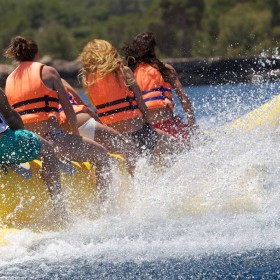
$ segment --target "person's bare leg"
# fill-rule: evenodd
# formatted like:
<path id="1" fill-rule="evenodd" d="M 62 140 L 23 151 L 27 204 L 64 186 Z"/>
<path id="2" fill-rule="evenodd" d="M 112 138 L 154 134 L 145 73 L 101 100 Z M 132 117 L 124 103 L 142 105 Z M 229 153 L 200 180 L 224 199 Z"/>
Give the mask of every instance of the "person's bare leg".
<path id="1" fill-rule="evenodd" d="M 133 175 L 137 158 L 139 157 L 139 154 L 133 142 L 119 133 L 115 130 L 105 125 L 104 125 L 97 122 L 95 124 L 95 141 L 102 144 L 102 145 L 112 153 L 115 153 L 123 155 L 126 158 L 127 162 L 127 167 L 131 175 Z"/>
<path id="2" fill-rule="evenodd" d="M 76 135 L 67 134 L 60 137 L 55 141 L 54 145 L 57 148 L 60 155 L 67 158 L 72 161 L 84 162 L 86 161 L 95 163 L 96 169 L 95 171 L 96 175 L 96 188 L 102 197 L 104 197 L 107 189 L 111 185 L 112 179 L 112 175 L 110 157 L 107 150 L 102 146 L 96 142 L 88 138 L 83 137 Z"/>
<path id="3" fill-rule="evenodd" d="M 120 154 L 125 157 L 126 161 L 126 166 L 131 175 L 135 174 L 134 173 L 137 158 L 140 156 L 133 142 L 129 140 L 124 136 L 112 128 L 108 126 L 104 125 L 99 122 L 94 120 L 88 113 L 78 113 L 77 118 L 79 129 L 80 135 L 88 138 L 95 141 L 103 146 L 111 153 Z M 87 125 L 87 128 L 83 127 Z"/>
<path id="4" fill-rule="evenodd" d="M 50 194 L 53 203 L 54 209 L 58 219 L 62 222 L 68 221 L 68 217 L 65 206 L 63 198 L 63 193 L 61 185 L 59 166 L 55 153 L 52 147 L 47 141 L 40 137 L 41 141 L 41 148 L 40 157 L 42 160 L 43 166 L 42 171 L 42 175 Z"/>

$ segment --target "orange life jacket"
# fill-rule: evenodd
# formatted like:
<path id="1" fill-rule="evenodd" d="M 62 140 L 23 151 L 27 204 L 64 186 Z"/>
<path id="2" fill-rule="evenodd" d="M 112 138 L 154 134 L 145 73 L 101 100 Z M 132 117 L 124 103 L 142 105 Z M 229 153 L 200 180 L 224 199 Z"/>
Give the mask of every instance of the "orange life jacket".
<path id="1" fill-rule="evenodd" d="M 130 91 L 126 85 L 122 74 L 120 70 L 109 73 L 104 77 L 97 80 L 94 84 L 90 84 L 94 78 L 94 74 L 90 74 L 88 77 L 88 92 L 89 98 L 93 105 L 96 107 L 97 113 L 102 123 L 107 124 L 114 123 L 120 121 L 129 119 L 133 119 L 139 116 L 142 116 L 142 114 L 138 108 L 134 93 Z"/>
<path id="2" fill-rule="evenodd" d="M 142 63 L 135 69 L 134 73 L 137 83 L 142 91 L 143 99 L 146 105 L 149 109 L 160 108 L 164 108 L 167 106 L 169 106 L 173 112 L 174 108 L 173 98 L 172 94 L 171 85 L 163 80 L 161 73 L 154 67 L 148 64 Z"/>
<path id="3" fill-rule="evenodd" d="M 61 124 L 61 120 L 59 112 L 59 101 L 57 92 L 46 87 L 41 79 L 41 71 L 44 64 L 27 61 L 25 62 L 21 62 L 19 65 L 7 78 L 5 91 L 10 104 L 21 116 L 24 123 L 28 123 L 46 121 L 52 116 L 56 117 Z"/>

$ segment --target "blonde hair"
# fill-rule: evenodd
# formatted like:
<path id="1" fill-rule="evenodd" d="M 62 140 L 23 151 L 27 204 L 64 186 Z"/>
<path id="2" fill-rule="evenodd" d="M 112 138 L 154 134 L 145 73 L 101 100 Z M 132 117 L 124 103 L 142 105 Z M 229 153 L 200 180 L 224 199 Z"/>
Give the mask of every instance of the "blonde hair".
<path id="1" fill-rule="evenodd" d="M 89 74 L 94 74 L 94 78 L 91 84 L 94 84 L 97 80 L 102 78 L 108 74 L 119 69 L 123 61 L 121 57 L 115 48 L 107 41 L 98 39 L 94 39 L 88 43 L 83 49 L 83 50 L 79 56 L 79 59 L 82 63 L 82 67 L 79 72 L 79 78 L 81 78 L 83 84 L 86 88 L 88 85 L 87 78 Z"/>

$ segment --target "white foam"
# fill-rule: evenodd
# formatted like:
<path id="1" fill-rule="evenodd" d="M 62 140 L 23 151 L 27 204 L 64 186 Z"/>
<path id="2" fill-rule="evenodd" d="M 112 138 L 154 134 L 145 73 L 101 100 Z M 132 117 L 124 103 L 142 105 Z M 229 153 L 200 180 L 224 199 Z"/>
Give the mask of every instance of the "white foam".
<path id="1" fill-rule="evenodd" d="M 9 246 L 0 249 L 0 265 L 42 259 L 53 261 L 81 257 L 88 257 L 104 261 L 120 261 L 129 260 L 140 261 L 161 258 L 186 257 L 201 254 L 229 252 L 258 248 L 276 248 L 280 246 L 280 228 L 278 220 L 280 208 L 279 203 L 279 187 L 280 137 L 276 130 L 266 137 L 253 135 L 216 135 L 215 139 L 201 146 L 197 146 L 187 154 L 181 155 L 173 166 L 156 175 L 144 159 L 138 163 L 136 179 L 127 187 L 125 194 L 121 192 L 121 185 L 117 185 L 118 191 L 114 190 L 111 197 L 111 207 L 96 220 L 78 220 L 68 231 L 56 232 L 33 233 L 27 230 L 11 234 Z"/>
<path id="2" fill-rule="evenodd" d="M 10 235 L 8 247 L 0 247 L 0 266 L 38 260 L 61 261 L 79 257 L 105 261 L 122 262 L 126 260 L 137 261 L 184 257 L 227 252 L 237 252 L 259 248 L 280 248 L 280 225 L 279 221 L 280 207 L 279 201 L 280 177 L 280 130 L 272 131 L 264 135 L 260 132 L 228 135 L 219 129 L 205 141 L 197 141 L 191 151 L 180 156 L 168 169 L 155 171 L 144 159 L 138 162 L 135 180 L 124 180 L 118 173 L 114 188 L 111 192 L 110 200 L 106 211 L 96 220 L 84 220 L 79 217 L 69 229 L 59 232 L 34 233 L 24 230 Z M 226 110 L 227 117 L 232 111 L 232 119 L 235 115 L 234 111 Z"/>

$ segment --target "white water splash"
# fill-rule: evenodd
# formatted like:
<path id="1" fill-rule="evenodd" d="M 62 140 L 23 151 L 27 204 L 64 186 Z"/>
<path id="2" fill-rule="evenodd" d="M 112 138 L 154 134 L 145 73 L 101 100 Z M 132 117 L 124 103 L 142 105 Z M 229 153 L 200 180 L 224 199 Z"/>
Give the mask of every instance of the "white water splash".
<path id="1" fill-rule="evenodd" d="M 82 219 L 78 216 L 72 226 L 62 231 L 35 233 L 29 230 L 23 230 L 9 234 L 8 246 L 0 247 L 0 267 L 17 267 L 25 263 L 39 263 L 42 270 L 48 270 L 48 263 L 63 263 L 67 264 L 68 260 L 79 258 L 105 262 L 120 262 L 129 261 L 138 262 L 172 258 L 186 258 L 208 254 L 239 252 L 246 250 L 280 248 L 279 202 L 280 176 L 280 129 L 264 134 L 260 132 L 233 134 L 227 134 L 222 130 L 213 128 L 207 141 L 197 140 L 190 152 L 180 155 L 175 163 L 165 170 L 154 170 L 144 159 L 139 161 L 134 180 L 119 179 L 112 190 L 107 211 L 94 220 Z M 252 107 L 252 102 L 258 95 L 261 102 L 266 99 L 264 90 L 260 89 L 257 95 L 248 94 L 248 107 L 245 103 L 241 109 L 241 92 L 223 92 L 224 97 L 213 100 L 208 99 L 200 105 L 203 113 L 200 119 L 201 127 L 212 126 L 214 122 L 220 124 L 222 119 L 232 120 Z M 209 106 L 212 101 L 215 106 Z"/>
<path id="2" fill-rule="evenodd" d="M 44 260 L 51 262 L 63 261 L 74 258 L 89 258 L 101 261 L 115 262 L 152 260 L 166 258 L 175 258 L 227 252 L 237 252 L 259 248 L 280 248 L 280 225 L 278 221 L 280 209 L 279 203 L 280 141 L 279 131 L 273 131 L 269 135 L 253 134 L 241 134 L 229 135 L 217 133 L 211 140 L 203 144 L 196 144 L 190 152 L 180 156 L 175 164 L 166 170 L 156 172 L 143 160 L 138 163 L 136 178 L 122 191 L 122 187 L 116 186 L 120 190 L 112 192 L 111 205 L 108 211 L 95 220 L 77 220 L 69 229 L 59 232 L 50 232 L 36 233 L 26 230 L 10 234 L 8 246 L 0 248 L 0 265 L 17 264 L 33 261 Z"/>

